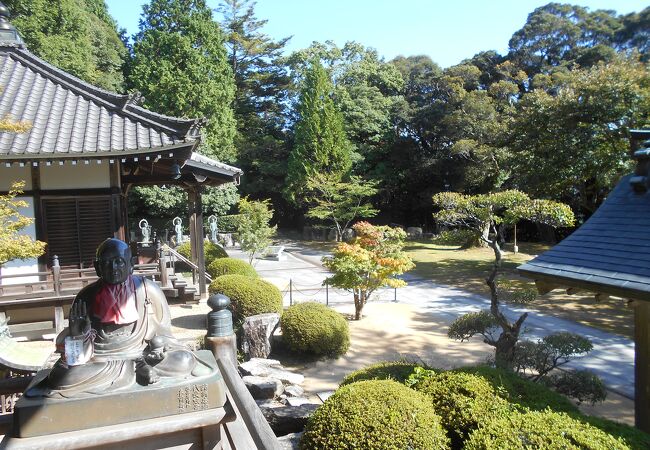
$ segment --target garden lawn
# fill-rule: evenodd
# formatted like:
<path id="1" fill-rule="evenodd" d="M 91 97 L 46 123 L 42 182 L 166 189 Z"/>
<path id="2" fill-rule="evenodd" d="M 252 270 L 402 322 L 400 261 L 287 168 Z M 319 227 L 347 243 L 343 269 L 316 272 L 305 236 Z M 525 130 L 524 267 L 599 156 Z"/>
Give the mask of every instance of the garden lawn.
<path id="1" fill-rule="evenodd" d="M 417 266 L 409 273 L 418 277 L 431 280 L 438 284 L 454 287 L 488 297 L 490 292 L 484 282 L 494 260 L 494 252 L 488 248 L 461 249 L 454 246 L 434 244 L 430 242 L 409 242 L 405 249 Z M 600 301 L 596 301 L 592 293 L 586 292 L 568 296 L 566 292 L 558 289 L 538 298 L 528 306 L 543 313 L 562 318 L 626 336 L 633 339 L 633 308 L 629 306 L 625 300 L 618 298 Z M 532 281 L 519 276 L 515 270 L 517 266 L 531 259 L 538 254 L 549 248 L 545 245 L 530 243 L 519 243 L 519 254 L 511 253 L 512 245 L 507 243 L 502 265 L 502 276 L 521 286 L 532 285 Z"/>

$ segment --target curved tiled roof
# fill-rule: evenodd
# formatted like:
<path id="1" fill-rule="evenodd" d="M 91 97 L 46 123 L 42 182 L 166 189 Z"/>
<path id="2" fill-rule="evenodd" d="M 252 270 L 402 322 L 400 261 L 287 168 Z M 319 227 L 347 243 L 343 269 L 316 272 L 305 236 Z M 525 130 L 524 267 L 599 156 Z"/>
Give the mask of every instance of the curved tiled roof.
<path id="1" fill-rule="evenodd" d="M 0 116 L 31 123 L 31 129 L 25 133 L 0 133 L 0 158 L 9 158 L 85 156 L 99 156 L 107 152 L 116 156 L 140 151 L 164 149 L 168 147 L 193 146 L 198 142 L 202 120 L 173 118 L 152 112 L 136 105 L 134 95 L 120 95 L 97 88 L 45 62 L 22 48 L 7 46 L 0 49 Z"/>

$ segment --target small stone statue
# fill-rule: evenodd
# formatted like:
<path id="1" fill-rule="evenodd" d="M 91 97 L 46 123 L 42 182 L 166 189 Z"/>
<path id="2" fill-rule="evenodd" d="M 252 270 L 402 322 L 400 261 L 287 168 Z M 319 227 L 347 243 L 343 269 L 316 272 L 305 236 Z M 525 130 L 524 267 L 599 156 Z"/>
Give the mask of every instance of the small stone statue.
<path id="1" fill-rule="evenodd" d="M 142 219 L 138 224 L 141 231 L 142 237 L 142 241 L 140 241 L 144 244 L 148 244 L 150 243 L 151 231 L 151 227 L 146 219 Z"/>
<path id="2" fill-rule="evenodd" d="M 209 222 L 211 240 L 213 243 L 217 243 L 218 224 L 218 220 L 216 215 L 211 215 L 208 219 L 208 224 Z"/>
<path id="3" fill-rule="evenodd" d="M 176 235 L 176 243 L 177 245 L 181 245 L 183 241 L 182 230 L 182 221 L 180 217 L 175 217 L 172 222 L 173 223 Z"/>
<path id="4" fill-rule="evenodd" d="M 132 257 L 129 245 L 117 239 L 107 239 L 98 247 L 95 262 L 95 268 L 100 279 L 81 290 L 77 295 L 71 307 L 68 327 L 57 338 L 57 350 L 63 353 L 47 377 L 26 391 L 26 396 L 67 397 L 79 397 L 110 392 L 131 387 L 136 383 L 143 385 L 212 375 L 213 369 L 172 337 L 170 312 L 164 294 L 158 285 L 148 279 L 132 275 Z"/>

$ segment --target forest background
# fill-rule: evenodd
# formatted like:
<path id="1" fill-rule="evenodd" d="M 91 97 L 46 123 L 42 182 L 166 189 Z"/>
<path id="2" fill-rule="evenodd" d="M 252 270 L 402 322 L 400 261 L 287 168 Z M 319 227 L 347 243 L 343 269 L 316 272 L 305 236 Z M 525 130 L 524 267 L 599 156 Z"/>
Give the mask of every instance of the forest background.
<path id="1" fill-rule="evenodd" d="M 337 182 L 369 183 L 375 193 L 369 199 L 378 213 L 373 221 L 433 229 L 431 196 L 444 190 L 472 194 L 518 189 L 534 197 L 569 203 L 580 223 L 592 214 L 621 176 L 633 169 L 629 151 L 629 130 L 650 126 L 650 8 L 627 14 L 553 2 L 532 11 L 522 28 L 513 33 L 505 55 L 488 49 L 444 70 L 427 56 L 399 56 L 386 61 L 373 49 L 351 41 L 340 47 L 331 42 L 315 42 L 309 47 L 284 55 L 289 38 L 274 40 L 263 32 L 266 21 L 256 15 L 253 0 L 225 0 L 215 12 L 202 0 L 152 0 L 144 5 L 138 33 L 130 37 L 110 15 L 104 0 L 6 0 L 14 24 L 33 53 L 88 82 L 116 92 L 141 92 L 143 106 L 164 114 L 183 117 L 207 117 L 200 152 L 244 169 L 241 185 L 210 189 L 205 198 L 206 213 L 223 215 L 233 211 L 240 195 L 271 200 L 279 226 L 293 229 L 320 219 L 305 217 L 318 191 L 307 183 L 317 173 Z M 185 216 L 185 195 L 174 187 L 132 189 L 130 196 L 131 216 L 153 218 L 163 225 L 176 215 Z"/>

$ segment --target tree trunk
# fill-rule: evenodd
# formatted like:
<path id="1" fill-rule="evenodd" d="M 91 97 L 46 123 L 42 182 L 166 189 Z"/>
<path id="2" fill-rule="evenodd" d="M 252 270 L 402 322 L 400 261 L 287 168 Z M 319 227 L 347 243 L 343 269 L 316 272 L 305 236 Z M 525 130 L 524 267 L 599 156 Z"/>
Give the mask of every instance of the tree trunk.
<path id="1" fill-rule="evenodd" d="M 354 292 L 355 315 L 355 320 L 360 320 L 362 316 L 363 303 L 362 300 L 362 294 L 360 290 L 355 289 Z"/>
<path id="2" fill-rule="evenodd" d="M 491 272 L 486 281 L 486 283 L 490 289 L 491 299 L 490 311 L 492 315 L 497 321 L 502 331 L 495 345 L 495 363 L 497 367 L 512 370 L 513 368 L 515 346 L 518 340 L 521 328 L 529 313 L 522 314 L 515 323 L 511 324 L 503 313 L 499 310 L 499 303 L 496 279 L 501 266 L 502 252 L 499 243 L 499 234 L 496 228 L 492 228 L 495 234 L 494 239 L 487 242 L 494 252 L 495 256 L 495 261 Z"/>

